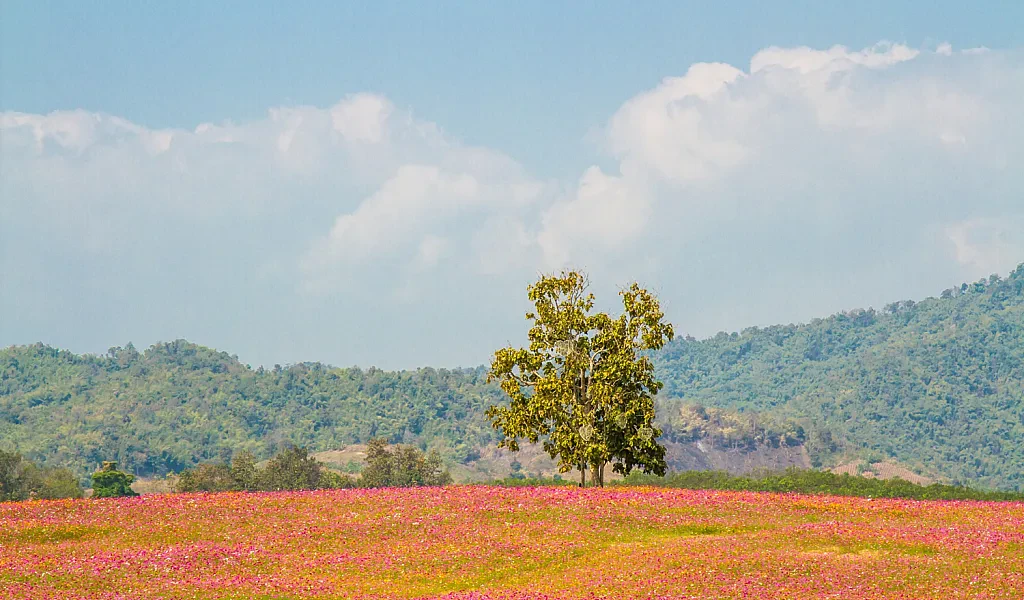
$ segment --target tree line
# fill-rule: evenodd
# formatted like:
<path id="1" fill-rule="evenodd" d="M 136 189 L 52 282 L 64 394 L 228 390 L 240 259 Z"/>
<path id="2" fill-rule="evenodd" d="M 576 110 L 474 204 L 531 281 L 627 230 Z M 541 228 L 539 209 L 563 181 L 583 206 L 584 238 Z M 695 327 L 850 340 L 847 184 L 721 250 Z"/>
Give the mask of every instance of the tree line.
<path id="1" fill-rule="evenodd" d="M 391 487 L 440 486 L 451 484 L 452 479 L 436 450 L 425 453 L 416 447 L 404 445 L 389 447 L 386 439 L 376 438 L 368 443 L 366 464 L 358 477 L 330 470 L 304 448 L 289 446 L 281 451 L 260 468 L 253 453 L 243 450 L 236 454 L 229 463 L 218 462 L 204 463 L 177 475 L 176 489 L 180 492 L 273 491 Z"/>

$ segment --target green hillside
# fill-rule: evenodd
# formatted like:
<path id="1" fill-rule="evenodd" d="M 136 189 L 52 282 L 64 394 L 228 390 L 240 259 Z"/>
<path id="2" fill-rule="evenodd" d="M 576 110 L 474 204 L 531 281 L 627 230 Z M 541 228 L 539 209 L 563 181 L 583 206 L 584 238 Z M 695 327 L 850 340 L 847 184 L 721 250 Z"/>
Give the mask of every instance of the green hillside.
<path id="1" fill-rule="evenodd" d="M 499 390 L 485 385 L 485 369 L 455 371 L 423 369 L 412 372 L 387 372 L 377 369 L 339 369 L 316 364 L 298 364 L 286 368 L 250 369 L 228 354 L 180 341 L 155 345 L 141 354 L 131 347 L 113 349 L 105 356 L 78 355 L 39 344 L 0 350 L 0 444 L 46 462 L 72 467 L 84 473 L 103 460 L 114 460 L 136 473 L 148 475 L 180 470 L 206 460 L 228 457 L 234 451 L 247 449 L 264 459 L 286 442 L 321 450 L 334 448 L 380 436 L 409 443 L 427 443 L 442 450 L 448 460 L 460 462 L 472 457 L 476 446 L 497 441 L 482 412 L 501 398 Z"/>
<path id="2" fill-rule="evenodd" d="M 944 291 L 940 298 L 892 303 L 881 311 L 856 310 L 806 324 L 755 328 L 702 341 L 678 340 L 656 358 L 666 385 L 663 395 L 710 406 L 769 413 L 777 419 L 791 417 L 803 424 L 808 452 L 816 464 L 827 464 L 843 453 L 892 457 L 922 472 L 940 474 L 955 481 L 1011 489 L 1024 489 L 1024 264 L 1006 279 L 993 278 Z"/>
<path id="3" fill-rule="evenodd" d="M 805 324 L 750 329 L 705 340 L 678 339 L 654 357 L 665 386 L 658 412 L 668 440 L 687 444 L 702 440 L 737 449 L 767 445 L 805 445 L 814 465 L 829 466 L 847 458 L 894 459 L 920 472 L 987 487 L 1024 490 L 1024 265 L 1006 279 L 993 278 L 944 292 L 940 298 L 893 303 L 881 311 L 855 310 Z M 252 370 L 230 355 L 178 340 L 139 352 L 129 345 L 102 356 L 78 355 L 39 344 L 0 350 L 0 447 L 85 474 L 103 460 L 114 460 L 140 475 L 155 475 L 227 456 L 244 448 L 265 459 L 286 442 L 326 451 L 381 435 L 395 441 L 435 447 L 452 463 L 472 461 L 480 449 L 498 440 L 482 414 L 488 405 L 503 401 L 499 390 L 485 383 L 486 370 L 423 369 L 406 372 L 334 368 L 311 363 Z"/>

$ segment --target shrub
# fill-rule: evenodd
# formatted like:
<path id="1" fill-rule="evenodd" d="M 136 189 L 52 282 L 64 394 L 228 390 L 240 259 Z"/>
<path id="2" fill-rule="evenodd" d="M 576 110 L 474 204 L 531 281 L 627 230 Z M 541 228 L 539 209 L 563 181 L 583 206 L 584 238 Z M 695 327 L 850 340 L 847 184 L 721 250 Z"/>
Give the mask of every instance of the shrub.
<path id="1" fill-rule="evenodd" d="M 255 457 L 250 451 L 241 451 L 233 456 L 231 467 L 231 472 L 235 485 L 235 489 L 242 491 L 254 491 L 258 489 L 259 479 L 259 473 Z"/>

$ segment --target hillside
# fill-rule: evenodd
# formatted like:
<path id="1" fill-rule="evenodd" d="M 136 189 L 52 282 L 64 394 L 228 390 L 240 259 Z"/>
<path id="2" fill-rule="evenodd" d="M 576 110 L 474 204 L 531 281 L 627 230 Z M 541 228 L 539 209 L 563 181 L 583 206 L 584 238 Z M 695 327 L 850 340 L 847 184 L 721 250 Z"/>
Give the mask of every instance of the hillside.
<path id="1" fill-rule="evenodd" d="M 804 426 L 807 450 L 816 466 L 828 464 L 844 453 L 859 453 L 875 462 L 892 457 L 921 473 L 938 474 L 960 482 L 1015 489 L 1024 488 L 1024 265 L 1005 279 L 994 278 L 944 291 L 940 298 L 892 303 L 881 311 L 855 310 L 805 324 L 756 328 L 701 341 L 680 339 L 657 356 L 657 365 L 666 385 L 663 395 L 690 403 L 768 413 L 777 419 L 794 418 Z"/>
<path id="2" fill-rule="evenodd" d="M 940 298 L 892 303 L 880 311 L 858 309 L 800 325 L 753 328 L 704 340 L 678 339 L 654 357 L 665 387 L 659 401 L 659 414 L 672 468 L 717 468 L 738 473 L 752 468 L 812 465 L 829 468 L 861 457 L 871 462 L 894 461 L 921 475 L 990 487 L 1024 490 L 1024 265 L 1005 279 L 994 278 L 943 292 Z M 486 369 L 386 372 L 378 369 L 336 368 L 314 363 L 252 370 L 232 356 L 180 340 L 137 352 L 130 344 L 101 356 L 78 355 L 39 344 L 0 350 L 0 446 L 85 474 L 102 460 L 115 459 L 139 475 L 158 475 L 247 449 L 264 459 L 286 441 L 318 451 L 337 450 L 375 436 L 435 447 L 468 478 L 500 473 L 512 461 L 489 450 L 498 439 L 482 415 L 488 405 L 503 401 L 500 391 L 486 383 Z M 544 460 L 531 454 L 523 470 L 547 471 Z"/>
<path id="3" fill-rule="evenodd" d="M 230 456 L 233 451 L 247 449 L 264 459 L 285 442 L 320 450 L 333 449 L 379 436 L 410 443 L 426 442 L 441 449 L 448 460 L 460 462 L 475 456 L 476 446 L 493 443 L 496 437 L 482 415 L 487 406 L 501 400 L 500 391 L 485 385 L 486 370 L 420 370 L 409 372 L 333 368 L 314 363 L 252 370 L 232 356 L 180 340 L 154 346 L 141 353 L 131 347 L 113 348 L 104 356 L 78 355 L 39 344 L 0 350 L 0 443 L 29 455 L 86 472 L 100 461 L 114 459 L 140 475 L 179 471 L 198 462 Z"/>

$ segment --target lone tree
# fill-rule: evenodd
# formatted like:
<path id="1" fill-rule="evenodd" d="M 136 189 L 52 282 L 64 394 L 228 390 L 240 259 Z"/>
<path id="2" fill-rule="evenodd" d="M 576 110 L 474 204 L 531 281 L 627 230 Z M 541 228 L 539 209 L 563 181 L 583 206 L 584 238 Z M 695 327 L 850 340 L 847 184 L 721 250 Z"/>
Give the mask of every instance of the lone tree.
<path id="1" fill-rule="evenodd" d="M 653 364 L 643 351 L 659 349 L 675 336 L 671 324 L 666 323 L 656 297 L 635 283 L 620 292 L 625 311 L 615 320 L 605 313 L 593 312 L 594 296 L 587 292 L 588 283 L 584 273 L 569 271 L 542 277 L 527 290 L 536 310 L 525 316 L 531 323 L 528 348 L 502 348 L 495 352 L 488 380 L 498 380 L 511 401 L 508 406 L 491 406 L 486 414 L 503 436 L 498 446 L 518 452 L 520 437 L 534 444 L 544 437 L 543 447 L 553 459 L 557 457 L 560 473 L 579 467 L 582 487 L 587 485 L 586 469 L 591 468 L 593 484 L 604 486 L 604 465 L 612 463 L 613 471 L 625 475 L 638 466 L 646 473 L 665 474 L 665 449 L 656 441 L 662 432 L 654 426 L 654 396 L 663 386 L 654 376 Z"/>

